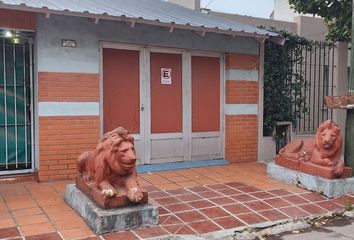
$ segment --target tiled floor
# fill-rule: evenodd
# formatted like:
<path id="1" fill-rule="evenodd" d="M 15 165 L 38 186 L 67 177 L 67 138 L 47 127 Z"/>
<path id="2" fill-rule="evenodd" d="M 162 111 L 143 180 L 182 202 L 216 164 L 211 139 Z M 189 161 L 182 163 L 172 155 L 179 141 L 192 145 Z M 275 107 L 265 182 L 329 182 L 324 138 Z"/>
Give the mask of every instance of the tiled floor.
<path id="1" fill-rule="evenodd" d="M 156 227 L 96 236 L 75 212 L 63 202 L 63 192 L 69 181 L 62 181 L 47 183 L 40 183 L 4 184 L 0 185 L 0 239 L 27 239 L 31 240 L 80 239 L 147 239 L 151 237 L 164 236 L 174 234 L 198 234 L 239 227 L 269 221 L 274 221 L 323 213 L 342 208 L 350 202 L 354 203 L 354 194 L 332 200 L 327 199 L 317 194 L 279 182 L 266 176 L 265 171 L 265 165 L 260 163 L 247 164 L 235 164 L 224 166 L 209 167 L 151 173 L 139 174 L 139 181 L 142 187 L 149 191 L 150 201 L 159 207 L 160 224 Z"/>

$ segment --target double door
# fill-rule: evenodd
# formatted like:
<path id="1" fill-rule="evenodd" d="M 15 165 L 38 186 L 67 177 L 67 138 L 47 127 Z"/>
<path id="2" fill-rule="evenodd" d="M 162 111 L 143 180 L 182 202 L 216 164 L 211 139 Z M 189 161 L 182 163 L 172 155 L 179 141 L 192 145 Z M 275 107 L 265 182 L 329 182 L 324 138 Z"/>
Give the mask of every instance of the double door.
<path id="1" fill-rule="evenodd" d="M 121 125 L 134 135 L 139 164 L 160 163 L 197 160 L 218 159 L 223 157 L 222 112 L 221 106 L 222 92 L 222 62 L 220 56 L 208 56 L 194 55 L 189 52 L 120 45 L 103 44 L 102 53 L 103 117 L 102 124 L 104 133 Z"/>

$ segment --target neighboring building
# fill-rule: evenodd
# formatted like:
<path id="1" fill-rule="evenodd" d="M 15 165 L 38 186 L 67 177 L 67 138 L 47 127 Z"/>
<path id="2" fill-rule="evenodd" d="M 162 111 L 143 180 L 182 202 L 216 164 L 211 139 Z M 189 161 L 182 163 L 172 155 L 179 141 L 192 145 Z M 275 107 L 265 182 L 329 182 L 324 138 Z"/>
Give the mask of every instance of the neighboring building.
<path id="1" fill-rule="evenodd" d="M 311 50 L 305 47 L 301 50 L 303 53 L 303 60 L 300 65 L 294 66 L 294 71 L 302 71 L 309 87 L 302 89 L 307 98 L 306 101 L 309 107 L 309 113 L 304 114 L 297 124 L 296 133 L 300 135 L 313 133 L 320 122 L 328 117 L 332 118 L 339 123 L 343 130 L 345 125 L 345 111 L 331 110 L 324 105 L 323 98 L 327 95 L 343 95 L 347 94 L 347 50 L 347 45 L 344 43 L 337 43 L 335 47 L 330 47 L 320 44 L 315 44 Z M 327 29 L 321 18 L 307 14 L 305 15 L 296 13 L 291 8 L 287 0 L 274 0 L 274 10 L 270 15 L 270 19 L 252 17 L 220 12 L 211 11 L 210 9 L 201 9 L 205 13 L 253 26 L 270 26 L 290 32 L 314 41 L 324 41 Z M 258 160 L 268 160 L 274 157 L 276 148 L 273 137 L 263 137 L 262 129 L 259 129 L 259 147 Z M 258 111 L 261 116 L 263 112 L 263 104 L 260 102 Z M 173 2 L 182 4 L 181 1 L 176 0 Z M 260 95 L 261 102 L 263 94 L 261 90 Z"/>
<path id="2" fill-rule="evenodd" d="M 259 110 L 259 95 L 262 83 L 264 40 L 275 37 L 275 34 L 246 25 L 191 10 L 160 0 L 124 0 L 79 1 L 74 4 L 70 0 L 52 1 L 43 0 L 39 2 L 28 0 L 15 1 L 2 0 L 0 6 L 0 174 L 37 172 L 40 180 L 70 179 L 77 175 L 76 160 L 80 153 L 94 148 L 100 135 L 104 132 L 122 125 L 135 135 L 138 164 L 145 164 L 227 158 L 231 162 L 257 161 L 259 131 L 262 127 Z"/>

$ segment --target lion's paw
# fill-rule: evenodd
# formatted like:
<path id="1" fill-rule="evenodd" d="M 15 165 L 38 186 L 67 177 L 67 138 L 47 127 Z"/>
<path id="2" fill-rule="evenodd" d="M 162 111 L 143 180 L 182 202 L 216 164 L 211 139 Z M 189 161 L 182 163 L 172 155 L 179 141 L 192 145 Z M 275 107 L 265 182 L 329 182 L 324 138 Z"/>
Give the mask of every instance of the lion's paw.
<path id="1" fill-rule="evenodd" d="M 133 202 L 137 202 L 136 203 L 141 201 L 143 197 L 143 195 L 141 191 L 137 188 L 129 188 L 127 195 L 128 199 Z"/>
<path id="2" fill-rule="evenodd" d="M 116 193 L 117 192 L 113 189 L 103 189 L 102 191 L 102 195 L 105 197 L 113 197 Z"/>

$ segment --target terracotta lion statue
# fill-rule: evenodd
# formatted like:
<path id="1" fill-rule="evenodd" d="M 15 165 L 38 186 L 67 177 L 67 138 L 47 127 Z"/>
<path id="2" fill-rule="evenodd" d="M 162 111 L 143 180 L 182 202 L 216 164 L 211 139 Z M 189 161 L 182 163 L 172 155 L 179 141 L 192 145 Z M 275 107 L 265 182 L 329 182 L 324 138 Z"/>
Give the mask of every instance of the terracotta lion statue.
<path id="1" fill-rule="evenodd" d="M 83 153 L 79 156 L 77 164 L 78 170 L 82 175 L 83 179 L 87 181 L 95 181 L 97 187 L 101 190 L 104 197 L 112 197 L 118 194 L 119 191 L 128 197 L 129 200 L 133 202 L 139 202 L 143 197 L 141 189 L 137 181 L 136 164 L 136 155 L 134 147 L 134 138 L 130 135 L 128 131 L 121 127 L 119 127 L 109 132 L 108 132 L 101 137 L 94 151 L 88 151 Z"/>
<path id="2" fill-rule="evenodd" d="M 309 161 L 315 164 L 332 168 L 333 174 L 337 177 L 341 175 L 343 171 L 344 167 L 344 161 L 340 159 L 343 141 L 340 133 L 340 129 L 338 125 L 334 122 L 330 120 L 324 121 L 326 122 L 321 123 L 316 132 L 315 139 L 311 139 L 305 140 L 304 139 L 291 142 L 279 151 L 279 156 L 295 160 L 300 161 L 308 162 Z"/>

